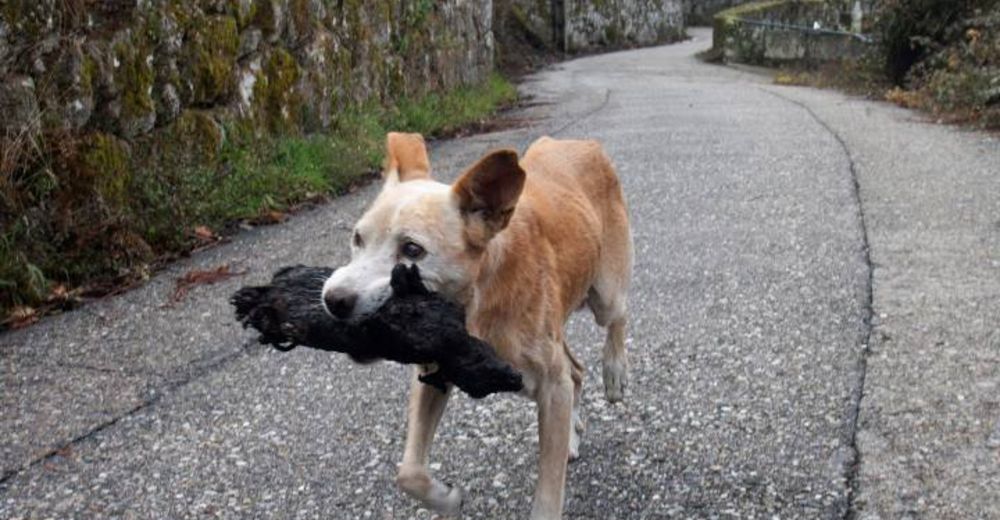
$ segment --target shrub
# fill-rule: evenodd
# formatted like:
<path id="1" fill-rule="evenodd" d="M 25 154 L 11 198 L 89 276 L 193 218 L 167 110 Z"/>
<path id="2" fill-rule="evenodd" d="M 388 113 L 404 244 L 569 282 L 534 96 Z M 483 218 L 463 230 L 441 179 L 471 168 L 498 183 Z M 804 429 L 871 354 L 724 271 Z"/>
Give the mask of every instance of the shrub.
<path id="1" fill-rule="evenodd" d="M 879 38 L 887 74 L 895 84 L 902 85 L 912 67 L 949 43 L 956 40 L 962 23 L 978 13 L 985 13 L 997 8 L 998 0 L 886 0 L 879 10 L 875 30 Z"/>
<path id="2" fill-rule="evenodd" d="M 1000 0 L 892 0 L 886 2 L 878 14 L 876 27 L 886 74 L 893 84 L 906 88 L 893 90 L 889 98 L 902 104 L 924 108 L 950 119 L 972 121 L 991 128 L 1000 128 Z"/>

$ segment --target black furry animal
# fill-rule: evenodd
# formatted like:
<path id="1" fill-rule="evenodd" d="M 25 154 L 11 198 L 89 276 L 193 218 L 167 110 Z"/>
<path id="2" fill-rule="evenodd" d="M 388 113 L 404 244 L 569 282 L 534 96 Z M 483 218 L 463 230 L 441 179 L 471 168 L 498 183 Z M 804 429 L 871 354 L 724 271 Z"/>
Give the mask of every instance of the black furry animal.
<path id="1" fill-rule="evenodd" d="M 521 375 L 511 366 L 497 357 L 492 346 L 466 333 L 464 309 L 427 289 L 423 284 L 417 267 L 399 264 L 393 269 L 391 278 L 392 296 L 370 316 L 355 324 L 334 319 L 320 304 L 323 284 L 335 270 L 329 268 L 298 266 L 285 267 L 275 273 L 270 285 L 241 288 L 230 300 L 235 307 L 237 319 L 246 327 L 251 326 L 260 332 L 259 341 L 283 351 L 302 345 L 318 349 L 345 353 L 358 363 L 384 359 L 406 364 L 437 364 L 438 371 L 420 376 L 420 381 L 444 391 L 447 383 L 451 383 L 476 399 L 497 392 L 516 392 L 523 388 Z"/>

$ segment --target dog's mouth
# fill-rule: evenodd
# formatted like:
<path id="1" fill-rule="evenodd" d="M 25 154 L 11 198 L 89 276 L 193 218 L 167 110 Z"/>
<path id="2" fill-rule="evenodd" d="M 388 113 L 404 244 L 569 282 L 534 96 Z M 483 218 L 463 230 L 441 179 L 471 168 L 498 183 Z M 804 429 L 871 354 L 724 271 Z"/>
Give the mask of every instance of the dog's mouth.
<path id="1" fill-rule="evenodd" d="M 334 316 L 327 311 L 326 314 L 329 319 L 344 325 L 355 327 L 362 324 L 375 315 L 377 309 L 373 310 L 368 310 L 354 314 L 345 318 L 341 318 Z"/>

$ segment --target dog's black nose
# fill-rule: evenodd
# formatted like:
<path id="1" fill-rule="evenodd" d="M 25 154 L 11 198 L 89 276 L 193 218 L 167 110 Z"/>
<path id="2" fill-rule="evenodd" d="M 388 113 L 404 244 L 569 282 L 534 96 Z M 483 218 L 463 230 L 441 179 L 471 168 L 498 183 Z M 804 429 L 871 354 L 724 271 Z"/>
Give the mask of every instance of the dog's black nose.
<path id="1" fill-rule="evenodd" d="M 337 318 L 344 319 L 350 316 L 356 304 L 358 298 L 357 294 L 349 291 L 338 289 L 333 289 L 326 292 L 323 297 L 328 312 Z"/>

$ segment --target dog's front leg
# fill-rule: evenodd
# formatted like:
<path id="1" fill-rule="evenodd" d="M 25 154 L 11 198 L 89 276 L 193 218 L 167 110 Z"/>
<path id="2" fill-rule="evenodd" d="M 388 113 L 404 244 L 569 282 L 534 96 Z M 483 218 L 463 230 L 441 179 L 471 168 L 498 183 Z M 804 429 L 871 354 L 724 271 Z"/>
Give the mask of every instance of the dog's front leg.
<path id="1" fill-rule="evenodd" d="M 403 460 L 397 476 L 397 482 L 401 489 L 435 511 L 449 515 L 457 515 L 461 506 L 462 498 L 460 489 L 442 483 L 430 475 L 428 468 L 429 451 L 436 429 L 445 409 L 450 391 L 443 393 L 436 388 L 419 382 L 418 377 L 420 370 L 419 366 L 414 372 L 411 388 L 408 416 L 408 428 Z"/>
<path id="2" fill-rule="evenodd" d="M 562 370 L 560 374 L 540 386 L 537 397 L 540 444 L 539 475 L 534 498 L 531 516 L 531 520 L 561 520 L 568 458 L 570 446 L 574 385 L 568 370 Z"/>

